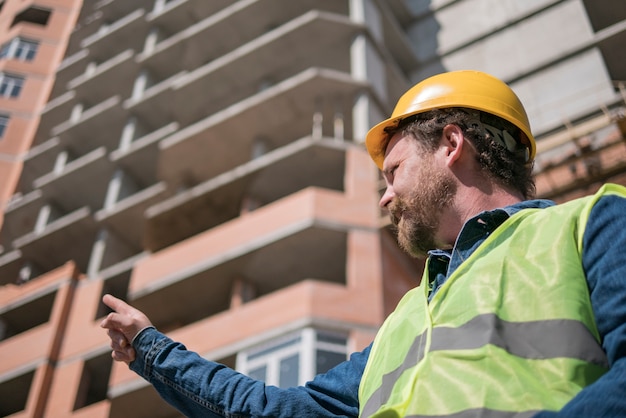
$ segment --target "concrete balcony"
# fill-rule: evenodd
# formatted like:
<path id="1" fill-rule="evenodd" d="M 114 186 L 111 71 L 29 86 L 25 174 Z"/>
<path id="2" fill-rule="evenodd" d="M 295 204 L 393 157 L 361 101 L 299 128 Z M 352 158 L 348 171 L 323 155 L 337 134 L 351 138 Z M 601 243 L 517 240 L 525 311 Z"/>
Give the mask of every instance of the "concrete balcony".
<path id="1" fill-rule="evenodd" d="M 626 20 L 621 20 L 597 32 L 595 36 L 596 41 L 608 68 L 611 74 L 626 74 L 626 64 L 623 58 L 623 46 L 626 42 Z M 611 14 L 611 9 L 605 11 Z M 596 6 L 590 5 L 591 9 Z"/>
<path id="2" fill-rule="evenodd" d="M 108 184 L 112 176 L 114 168 L 107 156 L 105 147 L 100 147 L 87 154 L 67 163 L 60 172 L 51 172 L 37 179 L 34 183 L 35 188 L 40 189 L 46 199 L 56 202 L 62 202 L 67 211 L 87 205 L 95 210 L 102 207 Z"/>
<path id="3" fill-rule="evenodd" d="M 178 33 L 192 26 L 205 17 L 218 13 L 222 9 L 232 5 L 232 1 L 226 0 L 216 0 L 212 1 L 200 0 L 173 0 L 168 2 L 159 10 L 154 9 L 146 15 L 146 21 L 152 25 L 158 28 L 167 34 Z"/>
<path id="4" fill-rule="evenodd" d="M 43 230 L 31 232 L 14 240 L 13 246 L 20 251 L 24 259 L 33 261 L 45 271 L 49 271 L 62 265 L 69 260 L 74 260 L 81 271 L 86 271 L 93 243 L 94 243 L 97 229 L 89 208 L 83 207 L 49 223 Z"/>
<path id="5" fill-rule="evenodd" d="M 308 187 L 314 186 L 343 192 L 343 181 L 345 166 L 345 150 L 351 147 L 359 147 L 353 143 L 334 139 L 316 139 L 305 137 L 245 163 L 154 205 L 145 212 L 147 226 L 145 245 L 153 251 L 160 249 L 222 223 Z M 290 173 L 289 178 L 285 179 L 285 173 Z"/>
<path id="6" fill-rule="evenodd" d="M 344 16 L 312 11 L 294 19 L 180 78 L 175 83 L 176 97 L 181 107 L 185 103 L 188 108 L 200 110 L 187 116 L 188 120 L 194 121 L 289 78 L 310 68 L 326 68 L 347 73 L 350 72 L 349 50 L 352 40 L 362 29 Z M 316 40 L 306 48 L 296 47 L 304 44 L 312 38 Z M 190 94 L 193 91 L 207 91 L 205 95 Z M 249 71 L 252 67 L 258 71 Z"/>
<path id="7" fill-rule="evenodd" d="M 90 62 L 89 50 L 85 49 L 80 49 L 80 50 L 68 56 L 62 61 L 57 69 L 56 78 L 51 94 L 52 102 L 56 98 L 66 93 L 68 88 L 68 83 L 75 78 L 82 75 Z"/>
<path id="8" fill-rule="evenodd" d="M 124 50 L 129 49 L 136 51 L 142 50 L 147 35 L 148 35 L 150 28 L 145 22 L 145 10 L 134 7 L 135 10 L 105 27 L 103 25 L 100 30 L 92 35 L 83 39 L 80 47 L 89 49 L 90 59 L 96 62 L 104 62 L 117 55 Z M 112 3 L 119 3 L 118 0 Z"/>
<path id="9" fill-rule="evenodd" d="M 55 163 L 58 155 L 62 150 L 60 145 L 60 141 L 58 137 L 54 137 L 29 149 L 24 159 L 24 167 L 20 181 L 20 185 L 19 190 L 23 193 L 29 193 L 33 188 L 33 184 L 37 178 L 41 177 L 54 170 Z"/>
<path id="10" fill-rule="evenodd" d="M 139 72 L 138 67 L 134 59 L 134 51 L 127 49 L 92 69 L 83 73 L 69 81 L 67 85 L 69 89 L 75 90 L 75 101 L 81 102 L 85 101 L 100 102 L 110 97 L 111 90 L 111 86 L 115 84 L 117 91 L 121 92 L 126 91 L 130 94 L 134 82 Z"/>
<path id="11" fill-rule="evenodd" d="M 348 104 L 360 92 L 367 89 L 367 84 L 353 79 L 349 74 L 326 69 L 310 68 L 296 75 L 209 116 L 185 128 L 160 142 L 161 158 L 159 162 L 159 177 L 172 185 L 183 184 L 190 179 L 198 183 L 247 162 L 252 154 L 252 148 L 256 139 L 263 138 L 268 149 L 273 149 L 310 134 L 312 130 L 313 115 L 320 110 L 316 105 L 324 98 L 330 99 L 324 102 L 325 123 L 333 118 L 333 98 L 343 97 L 346 108 L 342 110 L 342 115 L 350 115 Z M 346 123 L 345 137 L 349 138 L 351 134 L 349 119 Z"/>
<path id="12" fill-rule="evenodd" d="M 155 0 L 136 0 L 131 3 L 117 0 L 99 0 L 93 7 L 95 10 L 111 19 L 119 19 L 130 14 L 130 13 L 139 8 L 146 10 L 148 10 L 155 5 Z"/>
<path id="13" fill-rule="evenodd" d="M 117 202 L 110 208 L 102 209 L 95 213 L 95 220 L 102 226 L 112 231 L 128 245 L 136 249 L 140 249 L 144 247 L 145 225 L 144 213 L 147 209 L 163 199 L 163 195 L 166 191 L 166 187 L 164 183 L 157 183 Z"/>
<path id="14" fill-rule="evenodd" d="M 5 248 L 3 252 L 0 255 L 0 285 L 17 284 L 20 280 L 20 271 L 24 264 L 21 251 L 17 250 L 10 250 Z"/>
<path id="15" fill-rule="evenodd" d="M 309 278 L 342 284 L 346 284 L 346 269 L 347 235 L 350 228 L 369 228 L 377 232 L 377 222 L 370 209 L 357 202 L 345 198 L 341 193 L 322 189 L 308 188 L 161 251 L 138 262 L 132 276 L 129 291 L 129 298 L 149 315 L 154 322 L 165 329 L 182 324 L 187 324 L 228 309 L 234 281 L 240 278 L 253 287 L 257 296 L 261 296 Z M 169 309 L 167 314 L 160 309 L 164 300 L 168 300 Z M 196 300 L 188 298 L 188 294 L 207 295 Z"/>
<path id="16" fill-rule="evenodd" d="M 161 80 L 157 83 L 148 87 L 139 95 L 126 99 L 123 103 L 123 107 L 126 112 L 131 113 L 141 120 L 142 123 L 148 127 L 153 129 L 166 123 L 174 123 L 183 124 L 183 121 L 178 119 L 188 108 L 185 106 L 179 108 L 174 105 L 175 101 L 175 94 L 172 88 L 174 82 L 186 74 L 185 70 L 173 75 L 167 79 Z"/>
<path id="17" fill-rule="evenodd" d="M 34 145 L 39 145 L 47 141 L 53 136 L 51 133 L 55 126 L 59 125 L 67 121 L 68 115 L 70 115 L 72 111 L 72 107 L 76 104 L 74 91 L 67 91 L 64 85 L 63 93 L 55 97 L 47 103 L 43 110 L 41 120 L 34 141 Z"/>
<path id="18" fill-rule="evenodd" d="M 14 239 L 28 233 L 34 229 L 39 212 L 44 203 L 42 196 L 41 190 L 35 190 L 25 195 L 14 195 L 13 199 L 8 204 L 4 214 L 4 221 L 2 230 L 0 230 L 0 235 L 2 238 L 0 242 L 6 251 L 10 248 L 10 244 Z"/>
<path id="19" fill-rule="evenodd" d="M 184 67 L 172 55 L 184 50 L 179 43 L 173 43 L 168 50 L 145 58 L 147 66 L 152 69 L 152 64 L 158 64 L 161 74 L 167 66 L 177 65 L 170 71 L 164 71 L 168 78 L 147 90 L 143 97 L 126 100 L 125 107 L 147 120 L 176 120 L 183 126 L 197 121 L 219 110 L 311 67 L 321 67 L 350 72 L 349 50 L 351 41 L 361 29 L 344 16 L 313 11 L 296 18 L 273 30 L 268 32 L 222 56 L 189 72 L 179 70 Z M 293 48 L 314 37 L 317 41 L 306 48 Z M 196 91 L 203 91 L 207 94 L 197 95 Z M 250 71 L 251 67 L 259 70 Z M 266 74 L 272 74 L 270 79 Z"/>
<path id="20" fill-rule="evenodd" d="M 419 60 L 415 53 L 414 46 L 403 28 L 409 26 L 410 22 L 405 21 L 411 19 L 411 14 L 407 9 L 406 3 L 393 0 L 387 3 L 394 5 L 388 8 L 381 9 L 382 25 L 381 33 L 377 35 L 382 37 L 374 40 L 373 44 L 380 56 L 383 57 L 384 63 L 387 69 L 387 94 L 394 103 L 397 97 L 399 97 L 413 84 L 408 75 L 412 73 L 414 69 L 419 67 Z M 396 8 L 395 12 L 391 11 Z"/>
<path id="21" fill-rule="evenodd" d="M 71 118 L 53 128 L 51 132 L 53 136 L 58 136 L 62 147 L 71 147 L 74 152 L 79 155 L 85 154 L 91 151 L 98 146 L 105 146 L 108 150 L 112 150 L 118 147 L 119 143 L 119 136 L 123 126 L 124 120 L 124 113 L 120 105 L 121 100 L 119 96 L 113 96 L 83 111 L 80 116 L 75 120 Z M 98 141 L 86 140 L 98 136 Z"/>
<path id="22" fill-rule="evenodd" d="M 176 132 L 179 128 L 178 123 L 172 122 L 131 141 L 126 147 L 126 145 L 111 152 L 109 156 L 113 164 L 123 169 L 131 175 L 139 184 L 148 185 L 153 184 L 157 182 L 156 173 L 156 168 L 158 160 L 159 144 L 163 139 Z"/>
<path id="23" fill-rule="evenodd" d="M 347 16 L 348 12 L 347 2 L 334 0 L 315 1 L 309 0 L 287 3 L 277 0 L 252 0 L 232 3 L 215 14 L 198 15 L 207 17 L 197 23 L 183 28 L 174 35 L 161 40 L 152 50 L 143 52 L 138 56 L 138 60 L 162 79 L 168 77 L 182 69 L 191 70 L 200 67 L 216 58 L 229 53 L 237 48 L 258 38 L 278 27 L 304 14 L 314 6 L 315 9 Z M 172 2 L 176 7 L 167 7 L 168 12 L 154 17 L 149 16 L 147 21 L 156 23 L 168 29 L 169 21 L 176 22 L 169 18 L 170 14 L 176 12 L 179 7 L 188 7 L 188 2 Z M 219 39 L 219 42 L 206 42 L 207 39 Z M 204 8 L 209 7 L 216 2 L 209 2 Z"/>

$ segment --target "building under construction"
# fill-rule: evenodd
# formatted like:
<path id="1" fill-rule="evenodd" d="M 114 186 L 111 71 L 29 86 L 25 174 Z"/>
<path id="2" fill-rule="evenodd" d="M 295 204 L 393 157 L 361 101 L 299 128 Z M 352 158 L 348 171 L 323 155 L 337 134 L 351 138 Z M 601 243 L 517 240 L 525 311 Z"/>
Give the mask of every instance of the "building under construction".
<path id="1" fill-rule="evenodd" d="M 525 104 L 538 142 L 537 195 L 561 202 L 594 191 L 605 182 L 626 183 L 626 3 L 607 0 L 250 0 L 0 0 L 0 417 L 179 418 L 144 380 L 111 359 L 108 338 L 98 324 L 109 311 L 100 301 L 103 293 L 115 294 L 145 312 L 157 328 L 201 355 L 282 388 L 303 383 L 370 343 L 383 320 L 400 298 L 421 277 L 422 261 L 409 258 L 399 250 L 378 203 L 383 182 L 362 144 L 368 128 L 390 114 L 397 99 L 409 86 L 426 77 L 446 70 L 479 69 L 509 82 Z"/>

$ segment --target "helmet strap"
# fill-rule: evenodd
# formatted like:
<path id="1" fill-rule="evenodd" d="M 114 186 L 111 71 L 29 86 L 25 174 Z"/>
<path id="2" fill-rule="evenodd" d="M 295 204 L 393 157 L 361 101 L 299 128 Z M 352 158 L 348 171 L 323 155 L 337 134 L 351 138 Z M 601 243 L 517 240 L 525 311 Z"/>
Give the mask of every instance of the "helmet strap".
<path id="1" fill-rule="evenodd" d="M 494 140 L 498 144 L 512 153 L 518 153 L 523 148 L 525 152 L 525 161 L 529 160 L 529 148 L 514 138 L 512 134 L 505 129 L 500 129 L 492 125 L 490 125 L 481 121 L 480 112 L 472 109 L 466 109 L 466 112 L 471 116 L 471 120 L 467 123 L 475 129 L 478 129 L 484 132 L 488 132 Z"/>

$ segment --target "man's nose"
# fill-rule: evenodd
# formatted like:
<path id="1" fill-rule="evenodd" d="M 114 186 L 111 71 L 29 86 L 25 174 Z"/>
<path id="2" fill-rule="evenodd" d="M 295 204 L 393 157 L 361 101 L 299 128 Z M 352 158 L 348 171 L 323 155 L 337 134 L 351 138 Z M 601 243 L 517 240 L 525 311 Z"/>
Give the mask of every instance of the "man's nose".
<path id="1" fill-rule="evenodd" d="M 379 206 L 384 209 L 392 200 L 394 196 L 393 186 L 389 185 L 386 188 L 384 193 L 381 198 L 379 202 Z"/>

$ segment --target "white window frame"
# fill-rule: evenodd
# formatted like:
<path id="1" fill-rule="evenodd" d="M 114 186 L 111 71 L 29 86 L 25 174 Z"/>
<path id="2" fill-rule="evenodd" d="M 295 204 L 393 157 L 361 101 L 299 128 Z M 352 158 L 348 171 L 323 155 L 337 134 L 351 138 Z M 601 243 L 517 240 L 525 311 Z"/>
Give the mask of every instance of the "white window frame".
<path id="1" fill-rule="evenodd" d="M 1 97 L 10 98 L 14 98 L 19 97 L 25 80 L 23 77 L 17 75 L 4 73 L 0 72 L 0 90 L 4 89 L 4 92 L 0 94 Z"/>
<path id="2" fill-rule="evenodd" d="M 281 361 L 293 355 L 298 355 L 298 385 L 302 385 L 311 380 L 317 374 L 316 367 L 316 355 L 318 349 L 343 354 L 347 359 L 347 336 L 336 333 L 312 328 L 305 328 L 298 331 L 239 352 L 237 356 L 237 370 L 245 374 L 264 366 L 266 367 L 265 383 L 269 385 L 280 386 L 280 369 Z M 320 341 L 320 336 L 329 335 L 342 341 L 340 342 Z"/>
<path id="3" fill-rule="evenodd" d="M 10 116 L 2 114 L 0 114 L 0 139 L 4 138 L 5 135 L 7 130 L 10 119 Z"/>
<path id="4" fill-rule="evenodd" d="M 15 37 L 3 45 L 0 52 L 0 58 L 18 59 L 24 61 L 32 61 L 37 53 L 39 42 L 19 37 Z"/>

